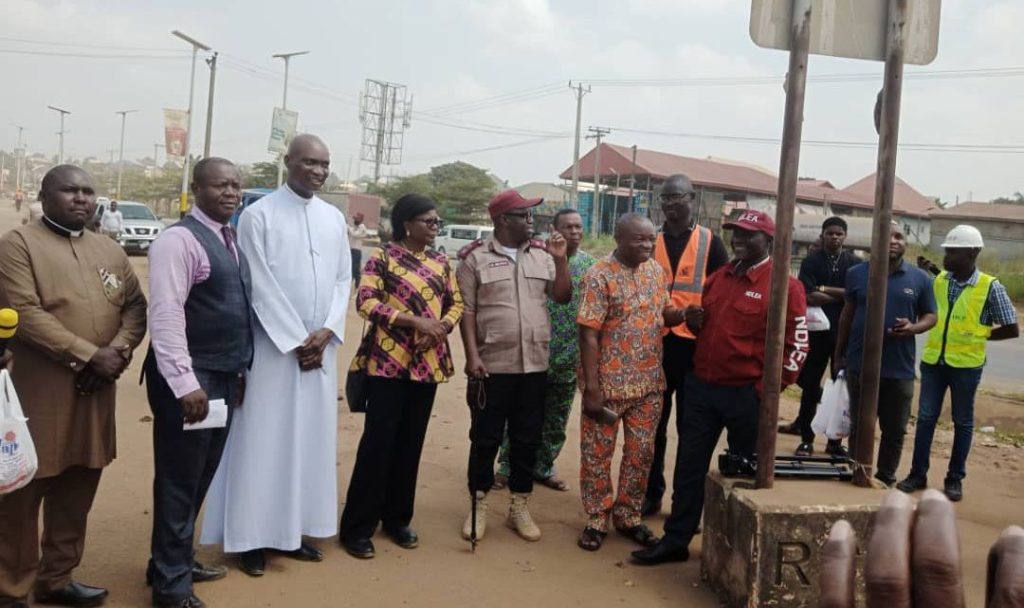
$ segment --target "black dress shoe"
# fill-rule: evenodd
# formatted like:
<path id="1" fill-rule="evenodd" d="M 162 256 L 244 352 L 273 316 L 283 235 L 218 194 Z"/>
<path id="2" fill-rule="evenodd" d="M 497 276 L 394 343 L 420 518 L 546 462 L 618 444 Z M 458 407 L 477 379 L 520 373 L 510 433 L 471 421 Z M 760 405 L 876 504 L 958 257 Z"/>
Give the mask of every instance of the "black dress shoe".
<path id="1" fill-rule="evenodd" d="M 664 542 L 659 542 L 657 545 L 632 552 L 633 562 L 638 565 L 649 566 L 672 562 L 683 562 L 689 560 L 689 552 L 687 547 L 672 546 Z"/>
<path id="2" fill-rule="evenodd" d="M 63 588 L 50 592 L 35 592 L 35 600 L 37 604 L 81 607 L 101 606 L 110 593 L 106 589 L 87 585 L 76 582 L 71 582 Z"/>
<path id="3" fill-rule="evenodd" d="M 656 500 L 645 497 L 641 507 L 641 517 L 648 517 L 656 514 L 660 512 L 662 503 L 660 498 Z"/>
<path id="4" fill-rule="evenodd" d="M 242 553 L 239 560 L 239 567 L 244 573 L 252 577 L 260 577 L 264 575 L 265 571 L 265 555 L 263 549 L 256 549 Z"/>
<path id="5" fill-rule="evenodd" d="M 191 573 L 193 583 L 208 582 L 223 579 L 227 573 L 227 568 L 223 566 L 216 566 L 208 567 L 199 562 L 194 562 Z M 153 582 L 152 569 L 147 569 L 146 576 L 146 586 L 152 586 Z"/>
<path id="6" fill-rule="evenodd" d="M 371 540 L 367 538 L 363 539 L 342 539 L 341 543 L 343 547 L 348 553 L 354 557 L 362 559 L 369 559 L 375 557 L 375 549 Z"/>
<path id="7" fill-rule="evenodd" d="M 154 606 L 157 608 L 205 608 L 206 604 L 193 594 L 188 597 L 180 600 L 166 602 L 162 601 L 154 601 Z"/>
<path id="8" fill-rule="evenodd" d="M 797 435 L 801 435 L 801 428 L 796 421 L 787 424 L 779 425 L 778 430 L 779 434 Z"/>
<path id="9" fill-rule="evenodd" d="M 313 546 L 303 542 L 298 549 L 291 551 L 285 551 L 273 550 L 277 553 L 300 561 L 315 562 L 319 562 L 323 560 L 323 554 L 320 550 Z"/>
<path id="10" fill-rule="evenodd" d="M 225 577 L 228 571 L 226 567 L 222 566 L 207 566 L 197 561 L 193 565 L 191 574 L 193 583 L 209 582 L 219 580 Z"/>
<path id="11" fill-rule="evenodd" d="M 409 526 L 402 526 L 398 527 L 385 527 L 384 530 L 387 535 L 394 540 L 396 544 L 405 549 L 413 549 L 418 547 L 419 541 L 417 533 Z"/>
<path id="12" fill-rule="evenodd" d="M 962 482 L 960 479 L 947 477 L 944 482 L 944 493 L 951 502 L 960 502 L 963 498 Z"/>

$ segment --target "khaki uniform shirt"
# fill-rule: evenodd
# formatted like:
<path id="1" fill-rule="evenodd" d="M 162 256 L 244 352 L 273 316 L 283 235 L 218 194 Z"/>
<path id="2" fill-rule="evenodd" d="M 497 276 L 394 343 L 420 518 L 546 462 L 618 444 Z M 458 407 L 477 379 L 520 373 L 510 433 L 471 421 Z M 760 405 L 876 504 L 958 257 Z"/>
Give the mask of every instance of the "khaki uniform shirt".
<path id="1" fill-rule="evenodd" d="M 505 254 L 494 236 L 467 253 L 457 268 L 457 282 L 462 293 L 465 313 L 475 315 L 478 352 L 489 373 L 520 374 L 546 371 L 548 367 L 551 331 L 546 302 L 555 277 L 554 258 L 544 249 L 542 241 L 529 241 L 520 246 L 515 261 Z"/>
<path id="2" fill-rule="evenodd" d="M 73 466 L 100 468 L 110 463 L 116 454 L 114 413 L 116 386 L 112 383 L 92 395 L 79 395 L 75 388 L 75 377 L 101 346 L 127 346 L 133 350 L 144 338 L 146 325 L 146 300 L 128 259 L 116 242 L 87 230 L 78 237 L 62 236 L 39 221 L 14 229 L 0 238 L 0 306 L 13 308 L 19 313 L 19 326 L 12 347 L 15 357 L 12 379 L 20 399 L 39 458 L 38 478 L 52 477 Z"/>

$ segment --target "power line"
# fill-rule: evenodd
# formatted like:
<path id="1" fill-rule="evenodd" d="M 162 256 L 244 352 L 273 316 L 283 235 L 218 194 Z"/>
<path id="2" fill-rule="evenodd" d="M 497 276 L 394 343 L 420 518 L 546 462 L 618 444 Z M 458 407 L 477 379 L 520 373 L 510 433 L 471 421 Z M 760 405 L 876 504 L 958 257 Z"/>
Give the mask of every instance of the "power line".
<path id="1" fill-rule="evenodd" d="M 168 54 L 164 55 L 148 54 L 109 54 L 48 51 L 22 50 L 20 49 L 0 49 L 0 53 L 5 54 L 36 56 L 67 57 L 74 58 L 97 59 L 127 59 L 131 60 L 138 59 L 175 60 L 185 59 L 188 55 L 178 54 Z"/>
<path id="2" fill-rule="evenodd" d="M 676 79 L 594 79 L 581 81 L 595 86 L 608 87 L 694 87 L 779 85 L 784 79 L 776 76 L 746 76 L 744 77 L 699 77 Z M 984 78 L 1019 77 L 1024 75 L 1024 65 L 994 68 L 979 68 L 940 70 L 925 70 L 904 73 L 904 80 L 938 80 Z M 807 77 L 808 82 L 834 83 L 878 81 L 881 75 L 877 73 L 854 73 L 840 74 L 825 74 Z"/>
<path id="3" fill-rule="evenodd" d="M 899 149 L 919 151 L 982 153 L 999 153 L 1024 154 L 1024 144 L 981 144 L 949 143 L 900 143 Z M 620 127 L 611 127 L 612 130 L 628 133 L 671 137 L 777 145 L 781 143 L 781 139 L 760 137 L 704 134 L 635 129 Z M 819 140 L 804 139 L 801 144 L 816 147 L 863 149 L 874 149 L 878 146 L 877 142 L 865 141 Z"/>
<path id="4" fill-rule="evenodd" d="M 525 89 L 501 94 L 477 100 L 455 103 L 428 109 L 422 113 L 440 115 L 466 111 L 470 108 L 476 109 L 476 106 L 495 104 L 500 105 L 507 103 L 529 98 L 541 93 L 561 91 L 562 81 L 559 81 Z"/>
<path id="5" fill-rule="evenodd" d="M 502 135 L 523 136 L 566 137 L 570 135 L 568 132 L 562 132 L 515 128 L 470 121 L 459 121 L 465 124 L 417 115 L 417 119 L 423 122 L 440 126 L 470 131 Z"/>
<path id="6" fill-rule="evenodd" d="M 181 52 L 177 49 L 171 48 L 126 46 L 106 45 L 83 43 L 78 43 L 51 41 L 36 40 L 13 37 L 0 36 L 0 41 L 9 42 L 25 43 L 31 45 L 97 49 L 116 50 L 149 51 L 176 53 L 188 55 L 188 52 Z"/>
<path id="7" fill-rule="evenodd" d="M 458 156 L 464 156 L 504 149 L 531 145 L 548 141 L 567 139 L 569 136 L 561 137 L 549 137 L 538 137 L 508 144 L 470 150 L 461 151 L 435 155 L 414 157 L 405 159 L 409 161 L 418 160 L 431 160 L 447 158 Z"/>

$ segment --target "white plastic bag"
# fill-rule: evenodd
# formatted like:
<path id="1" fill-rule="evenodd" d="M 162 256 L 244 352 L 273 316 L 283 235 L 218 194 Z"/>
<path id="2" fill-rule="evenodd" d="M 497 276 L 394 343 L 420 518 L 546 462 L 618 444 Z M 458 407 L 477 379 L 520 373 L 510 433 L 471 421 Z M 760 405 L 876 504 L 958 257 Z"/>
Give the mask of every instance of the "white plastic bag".
<path id="1" fill-rule="evenodd" d="M 817 407 L 816 413 L 811 423 L 812 431 L 817 435 L 825 435 L 833 412 L 835 401 L 827 398 L 830 390 L 834 383 L 830 378 L 826 383 L 826 386 L 821 400 Z"/>
<path id="2" fill-rule="evenodd" d="M 850 407 L 849 395 L 845 375 L 841 372 L 835 381 L 827 384 L 821 402 L 830 401 L 831 412 L 825 432 L 826 437 L 832 440 L 841 439 L 849 436 L 851 428 Z"/>
<path id="3" fill-rule="evenodd" d="M 0 495 L 10 493 L 27 485 L 35 476 L 38 466 L 37 454 L 13 383 L 7 370 L 0 370 Z"/>
<path id="4" fill-rule="evenodd" d="M 808 331 L 814 332 L 830 330 L 831 326 L 830 321 L 822 307 L 816 306 L 807 306 L 806 311 L 806 316 L 808 324 Z"/>

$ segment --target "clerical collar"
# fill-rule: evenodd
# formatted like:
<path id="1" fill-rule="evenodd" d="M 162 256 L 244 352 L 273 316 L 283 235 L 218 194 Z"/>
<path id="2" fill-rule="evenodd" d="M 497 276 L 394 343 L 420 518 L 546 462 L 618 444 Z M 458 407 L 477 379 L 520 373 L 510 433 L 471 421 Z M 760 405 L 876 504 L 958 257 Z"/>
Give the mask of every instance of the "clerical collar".
<path id="1" fill-rule="evenodd" d="M 50 230 L 59 235 L 66 238 L 80 238 L 84 232 L 83 230 L 72 230 L 61 225 L 51 219 L 45 215 L 43 215 L 42 220 L 44 225 L 50 229 Z"/>

